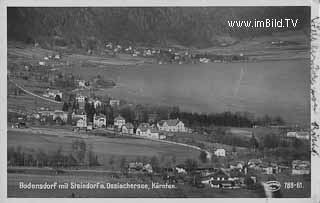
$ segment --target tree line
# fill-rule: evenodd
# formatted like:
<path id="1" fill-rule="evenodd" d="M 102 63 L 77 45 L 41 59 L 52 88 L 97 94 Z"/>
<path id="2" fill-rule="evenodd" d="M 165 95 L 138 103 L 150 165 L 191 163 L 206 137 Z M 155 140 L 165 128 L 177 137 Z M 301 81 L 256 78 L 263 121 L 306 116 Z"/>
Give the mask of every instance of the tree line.
<path id="1" fill-rule="evenodd" d="M 77 140 L 72 142 L 71 146 L 72 152 L 67 154 L 63 152 L 61 147 L 53 152 L 44 152 L 43 150 L 39 150 L 35 153 L 27 153 L 21 146 L 13 147 L 9 147 L 7 153 L 8 166 L 23 166 L 46 167 L 62 168 L 66 167 L 87 166 L 97 166 L 101 165 L 99 162 L 98 157 L 92 150 L 91 146 L 88 147 L 86 143 L 82 140 Z"/>

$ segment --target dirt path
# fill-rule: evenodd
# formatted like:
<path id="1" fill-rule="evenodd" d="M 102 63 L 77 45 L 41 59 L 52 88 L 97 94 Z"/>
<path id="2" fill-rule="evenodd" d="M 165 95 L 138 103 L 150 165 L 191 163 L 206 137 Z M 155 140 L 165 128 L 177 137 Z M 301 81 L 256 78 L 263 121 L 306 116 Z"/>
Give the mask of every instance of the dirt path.
<path id="1" fill-rule="evenodd" d="M 49 99 L 46 98 L 33 93 L 25 89 L 21 86 L 11 80 L 7 80 L 9 81 L 15 85 L 17 87 L 28 94 L 35 97 L 51 102 L 59 104 L 63 103 L 61 102 Z"/>

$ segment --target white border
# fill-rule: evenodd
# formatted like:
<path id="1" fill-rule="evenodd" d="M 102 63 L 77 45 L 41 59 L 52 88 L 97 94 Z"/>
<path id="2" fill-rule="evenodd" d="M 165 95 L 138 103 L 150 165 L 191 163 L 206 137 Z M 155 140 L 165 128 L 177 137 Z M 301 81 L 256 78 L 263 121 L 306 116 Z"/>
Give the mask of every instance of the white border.
<path id="1" fill-rule="evenodd" d="M 86 202 L 90 201 L 99 202 L 104 202 L 108 201 L 115 202 L 129 201 L 133 203 L 137 202 L 141 203 L 153 201 L 156 202 L 182 202 L 189 201 L 191 202 L 199 200 L 203 202 L 231 202 L 238 201 L 246 203 L 265 202 L 295 202 L 300 203 L 319 202 L 320 198 L 320 176 L 317 174 L 320 167 L 320 161 L 319 157 L 312 157 L 312 189 L 311 198 L 284 198 L 280 199 L 248 198 L 201 198 L 197 199 L 191 198 L 184 199 L 180 198 L 172 198 L 168 199 L 160 198 L 136 198 L 132 199 L 128 198 L 94 198 L 72 199 L 61 198 L 57 199 L 53 198 L 6 198 L 7 192 L 7 177 L 6 170 L 7 166 L 6 162 L 7 146 L 6 132 L 7 122 L 7 83 L 6 79 L 7 71 L 7 45 L 6 6 L 29 7 L 47 7 L 51 6 L 60 7 L 68 7 L 107 6 L 122 7 L 129 6 L 133 7 L 180 6 L 261 6 L 312 6 L 311 13 L 312 18 L 319 15 L 319 8 L 317 0 L 310 1 L 302 0 L 244 0 L 240 1 L 234 0 L 214 0 L 216 1 L 202 0 L 195 1 L 189 0 L 148 0 L 111 0 L 107 1 L 97 0 L 79 0 L 75 2 L 71 0 L 57 0 L 53 1 L 45 0 L 0 0 L 1 9 L 0 14 L 1 18 L 0 23 L 1 38 L 0 43 L 1 47 L 0 58 L 0 99 L 1 103 L 0 108 L 0 115 L 2 116 L 0 122 L 0 136 L 1 142 L 0 149 L 2 153 L 0 155 L 0 201 L 5 200 L 5 202 L 48 202 L 62 201 L 75 202 Z M 317 120 L 320 124 L 320 110 L 317 112 L 312 112 L 312 121 Z M 320 100 L 320 91 L 318 87 L 317 91 L 317 99 Z M 319 88 L 320 86 L 320 77 L 316 80 Z M 317 102 L 319 106 L 318 109 L 320 109 L 320 102 Z M 318 48 L 318 56 L 320 55 Z M 319 64 L 319 56 L 317 64 Z M 320 139 L 318 143 L 320 146 Z"/>

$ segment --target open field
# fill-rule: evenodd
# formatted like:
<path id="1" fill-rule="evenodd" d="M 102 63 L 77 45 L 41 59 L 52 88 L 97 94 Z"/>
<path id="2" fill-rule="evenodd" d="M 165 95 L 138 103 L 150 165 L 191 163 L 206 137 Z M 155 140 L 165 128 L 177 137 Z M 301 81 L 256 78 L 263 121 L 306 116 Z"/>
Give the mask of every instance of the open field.
<path id="1" fill-rule="evenodd" d="M 86 142 L 88 146 L 92 147 L 92 150 L 98 157 L 99 162 L 104 166 L 108 166 L 111 155 L 117 160 L 124 156 L 128 160 L 136 160 L 137 156 L 141 158 L 146 157 L 150 158 L 153 156 L 175 156 L 177 163 L 184 162 L 188 158 L 198 159 L 199 155 L 199 151 L 197 150 L 182 146 L 158 142 L 150 140 L 131 138 L 112 138 L 97 136 L 87 136 L 87 138 L 82 136 L 78 138 L 74 136 L 66 136 L 61 140 L 61 136 L 36 133 L 12 131 L 8 130 L 8 147 L 14 147 L 21 146 L 27 153 L 37 153 L 40 149 L 46 152 L 55 152 L 61 147 L 63 153 L 68 154 L 71 150 L 72 141 L 78 139 L 82 139 Z M 114 163 L 118 163 L 121 161 L 117 161 Z"/>

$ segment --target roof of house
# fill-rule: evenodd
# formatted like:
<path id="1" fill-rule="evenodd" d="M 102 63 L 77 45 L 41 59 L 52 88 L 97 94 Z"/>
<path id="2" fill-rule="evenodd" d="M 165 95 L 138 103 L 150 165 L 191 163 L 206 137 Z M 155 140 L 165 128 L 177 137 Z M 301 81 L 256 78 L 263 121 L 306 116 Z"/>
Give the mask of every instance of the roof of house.
<path id="1" fill-rule="evenodd" d="M 126 120 L 120 115 L 115 118 L 113 119 L 116 120 Z"/>
<path id="2" fill-rule="evenodd" d="M 146 132 L 150 127 L 151 126 L 147 123 L 142 123 L 138 126 L 138 130 L 139 128 L 142 132 Z"/>
<path id="3" fill-rule="evenodd" d="M 162 124 L 167 123 L 168 126 L 175 126 L 181 121 L 178 119 L 170 119 L 168 120 L 163 120 L 159 121 L 159 125 L 164 125 Z"/>
<path id="4" fill-rule="evenodd" d="M 249 163 L 258 164 L 262 164 L 262 163 L 261 159 L 251 159 L 248 161 L 248 165 Z"/>
<path id="5" fill-rule="evenodd" d="M 106 119 L 106 116 L 102 114 L 98 114 L 100 115 L 96 115 L 93 117 L 97 120 L 101 118 Z"/>
<path id="6" fill-rule="evenodd" d="M 83 120 L 84 122 L 84 119 L 79 117 L 75 117 L 77 118 L 73 118 L 72 121 L 74 122 L 78 122 L 79 120 Z"/>
<path id="7" fill-rule="evenodd" d="M 305 164 L 310 165 L 310 161 L 298 160 L 294 160 L 293 159 L 292 164 L 301 165 L 299 164 L 304 165 Z"/>

